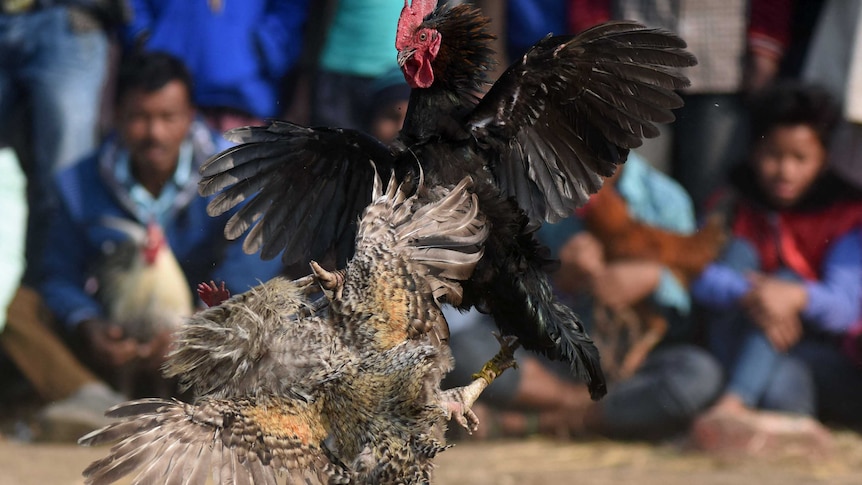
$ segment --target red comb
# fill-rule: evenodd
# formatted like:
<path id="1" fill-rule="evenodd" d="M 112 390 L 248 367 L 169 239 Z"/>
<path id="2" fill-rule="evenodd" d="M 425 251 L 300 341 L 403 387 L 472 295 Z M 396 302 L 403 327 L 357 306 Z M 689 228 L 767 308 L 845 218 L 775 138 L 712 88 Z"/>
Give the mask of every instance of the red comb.
<path id="1" fill-rule="evenodd" d="M 411 5 L 408 0 L 405 0 L 405 4 L 400 15 L 397 28 L 396 47 L 399 51 L 405 48 L 414 29 L 421 24 L 425 17 L 435 10 L 437 6 L 437 0 L 413 0 Z"/>

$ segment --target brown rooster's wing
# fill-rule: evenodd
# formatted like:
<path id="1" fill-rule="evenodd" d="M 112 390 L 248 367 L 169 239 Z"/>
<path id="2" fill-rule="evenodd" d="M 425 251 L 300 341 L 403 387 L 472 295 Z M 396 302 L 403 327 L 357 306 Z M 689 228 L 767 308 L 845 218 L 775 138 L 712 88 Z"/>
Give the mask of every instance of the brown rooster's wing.
<path id="1" fill-rule="evenodd" d="M 267 399 L 204 400 L 196 405 L 158 399 L 146 399 L 124 403 L 109 410 L 108 415 L 122 420 L 80 438 L 79 443 L 89 446 L 116 442 L 106 458 L 95 461 L 83 471 L 87 484 L 109 484 L 134 473 L 133 483 L 197 484 L 206 482 L 209 474 L 215 484 L 321 484 L 350 483 L 350 477 L 344 467 L 329 455 L 322 443 L 327 434 L 322 424 L 317 403 L 271 397 Z"/>
<path id="2" fill-rule="evenodd" d="M 228 300 L 215 307 L 204 310 L 189 318 L 175 334 L 175 347 L 166 359 L 165 376 L 179 378 L 182 386 L 194 388 L 195 394 L 223 398 L 250 395 L 263 390 L 279 393 L 315 394 L 320 383 L 329 381 L 341 375 L 341 365 L 348 356 L 329 319 L 326 308 L 320 308 L 305 294 L 308 287 L 283 277 L 276 277 Z"/>
<path id="3" fill-rule="evenodd" d="M 372 314 L 387 316 L 378 321 L 389 327 L 386 333 L 393 335 L 392 344 L 403 341 L 402 332 L 411 337 L 432 333 L 432 341 L 448 341 L 448 329 L 439 307 L 441 303 L 459 304 L 462 297 L 460 282 L 469 278 L 475 266 L 482 257 L 489 228 L 479 210 L 476 195 L 470 192 L 472 181 L 468 176 L 450 190 L 439 187 L 429 191 L 420 176 L 419 189 L 409 197 L 404 187 L 398 185 L 393 174 L 384 193 L 382 180 L 375 178 L 372 202 L 365 211 L 359 225 L 356 241 L 356 254 L 347 267 L 344 296 L 357 300 L 345 303 L 360 305 Z"/>
<path id="4" fill-rule="evenodd" d="M 630 148 L 640 146 L 644 137 L 655 137 L 660 133 L 653 123 L 673 122 L 672 110 L 683 103 L 674 91 L 690 84 L 676 69 L 696 64 L 695 58 L 684 50 L 686 43 L 674 34 L 626 21 L 605 23 L 575 36 L 548 37 L 538 43 L 504 73 L 468 117 L 467 125 L 480 144 L 493 152 L 491 169 L 505 196 L 514 196 L 533 221 L 556 221 L 567 216 L 601 186 L 604 177 L 612 175 L 617 165 L 624 162 Z"/>
<path id="5" fill-rule="evenodd" d="M 208 204 L 209 215 L 219 215 L 250 199 L 227 223 L 224 233 L 228 239 L 236 239 L 251 228 L 243 244 L 246 253 L 261 251 L 261 258 L 271 259 L 284 249 L 282 258 L 286 264 L 306 263 L 311 259 L 322 259 L 324 253 L 334 246 L 339 260 L 343 262 L 352 254 L 352 243 L 356 220 L 369 201 L 373 177 L 370 161 L 388 172 L 393 165 L 393 156 L 389 149 L 375 139 L 358 131 L 333 128 L 309 128 L 286 122 L 275 122 L 267 126 L 238 128 L 225 133 L 228 139 L 240 144 L 214 156 L 201 167 L 200 194 L 204 196 L 219 194 Z"/>

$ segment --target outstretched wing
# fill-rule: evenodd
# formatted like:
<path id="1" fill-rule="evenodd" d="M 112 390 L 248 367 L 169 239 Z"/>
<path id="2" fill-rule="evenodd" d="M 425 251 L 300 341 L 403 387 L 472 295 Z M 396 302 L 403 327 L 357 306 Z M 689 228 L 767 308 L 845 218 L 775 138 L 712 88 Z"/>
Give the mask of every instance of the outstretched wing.
<path id="1" fill-rule="evenodd" d="M 329 455 L 321 443 L 327 437 L 315 403 L 271 397 L 265 400 L 244 399 L 235 401 L 206 399 L 196 405 L 158 399 L 146 399 L 124 403 L 109 410 L 108 415 L 122 420 L 80 438 L 79 443 L 89 446 L 116 442 L 106 457 L 90 464 L 83 472 L 87 484 L 110 484 L 128 475 L 135 474 L 131 484 L 204 484 L 210 475 L 215 484 L 319 484 L 350 483 L 350 477 L 344 467 Z"/>
<path id="2" fill-rule="evenodd" d="M 600 188 L 604 177 L 612 175 L 617 165 L 624 162 L 630 149 L 640 146 L 644 137 L 655 137 L 660 133 L 654 124 L 674 121 L 672 109 L 682 106 L 681 98 L 673 91 L 690 83 L 677 69 L 697 64 L 694 56 L 684 50 L 686 43 L 674 34 L 628 21 L 601 24 L 576 36 L 548 37 L 538 43 L 504 73 L 468 117 L 467 125 L 479 142 L 495 153 L 487 158 L 498 162 L 491 167 L 504 196 L 514 196 L 533 221 L 555 222 L 567 216 Z"/>
<path id="3" fill-rule="evenodd" d="M 404 187 L 398 187 L 393 175 L 388 184 L 386 193 L 381 192 L 384 185 L 379 178 L 375 181 L 373 202 L 367 209 L 361 222 L 356 244 L 358 250 L 373 251 L 383 244 L 379 235 L 382 227 L 378 222 L 383 221 L 394 231 L 394 241 L 390 249 L 405 262 L 410 264 L 413 270 L 427 281 L 435 301 L 457 305 L 461 303 L 462 294 L 459 282 L 467 280 L 484 252 L 484 243 L 490 229 L 479 209 L 477 197 L 471 190 L 474 181 L 468 176 L 452 189 L 442 187 L 426 188 L 422 179 L 416 193 L 408 197 Z"/>
<path id="4" fill-rule="evenodd" d="M 294 282 L 282 277 L 276 277 L 214 307 L 199 312 L 188 319 L 175 335 L 175 345 L 165 364 L 165 376 L 178 377 L 183 386 L 193 388 L 196 395 L 226 398 L 254 394 L 262 390 L 311 396 L 319 390 L 319 385 L 341 376 L 341 364 L 347 360 L 346 352 L 321 304 L 325 299 L 312 300 L 308 295 L 319 289 L 310 276 Z"/>
<path id="5" fill-rule="evenodd" d="M 444 302 L 458 305 L 463 297 L 460 282 L 469 278 L 482 255 L 489 228 L 479 211 L 477 196 L 470 191 L 473 182 L 468 176 L 450 190 L 440 187 L 427 189 L 421 176 L 417 192 L 409 195 L 406 188 L 398 185 L 393 174 L 387 186 L 379 179 L 375 179 L 373 201 L 362 215 L 356 240 L 356 254 L 349 264 L 345 281 L 345 294 L 361 295 L 364 307 L 373 314 L 386 315 L 382 322 L 392 330 L 406 331 L 409 338 L 432 333 L 433 342 L 448 340 L 448 328 L 439 307 Z"/>
<path id="6" fill-rule="evenodd" d="M 261 258 L 271 259 L 283 250 L 282 260 L 287 264 L 319 259 L 330 249 L 335 248 L 339 261 L 345 261 L 352 253 L 355 225 L 359 215 L 370 200 L 373 177 L 369 159 L 382 169 L 391 170 L 393 157 L 389 149 L 375 139 L 358 131 L 332 128 L 307 128 L 292 123 L 275 121 L 268 126 L 237 128 L 226 133 L 226 138 L 240 144 L 214 156 L 201 167 L 200 195 L 218 194 L 209 204 L 208 213 L 213 216 L 222 214 L 246 200 L 251 199 L 226 223 L 225 236 L 230 240 L 236 239 L 251 228 L 242 246 L 247 253 L 261 252 Z"/>

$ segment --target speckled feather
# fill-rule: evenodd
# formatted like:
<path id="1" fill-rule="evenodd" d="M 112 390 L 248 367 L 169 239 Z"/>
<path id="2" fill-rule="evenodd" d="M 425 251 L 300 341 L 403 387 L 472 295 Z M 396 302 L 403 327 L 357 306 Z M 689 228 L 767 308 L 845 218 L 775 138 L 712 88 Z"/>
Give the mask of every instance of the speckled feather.
<path id="1" fill-rule="evenodd" d="M 576 36 L 548 36 L 515 61 L 479 100 L 477 95 L 493 62 L 486 18 L 468 4 L 445 6 L 429 0 L 405 5 L 396 37 L 401 61 L 407 62 L 427 41 L 439 39 L 437 55 L 423 51 L 421 57 L 432 61 L 420 71 L 431 84 L 412 91 L 404 126 L 391 149 L 356 131 L 333 128 L 307 128 L 279 121 L 265 127 L 240 129 L 231 134 L 242 145 L 214 157 L 203 167 L 202 194 L 221 193 L 211 212 L 222 213 L 245 199 L 252 199 L 226 231 L 229 238 L 238 238 L 252 225 L 244 244 L 247 249 L 263 248 L 262 257 L 273 257 L 280 251 L 285 262 L 292 263 L 334 248 L 341 266 L 351 256 L 356 217 L 367 203 L 373 172 L 366 165 L 370 159 L 382 170 L 396 169 L 399 183 L 415 180 L 420 166 L 430 187 L 453 187 L 469 174 L 480 210 L 491 228 L 483 256 L 470 279 L 463 284 L 461 307 L 475 306 L 490 313 L 504 333 L 517 336 L 523 347 L 569 363 L 573 374 L 588 384 L 594 399 L 607 393 L 598 352 L 575 314 L 555 298 L 547 274 L 547 252 L 532 235 L 541 222 L 563 219 L 587 200 L 643 140 L 658 134 L 655 124 L 673 120 L 672 110 L 682 105 L 676 90 L 689 84 L 680 70 L 697 62 L 677 35 L 627 21 L 603 23 Z"/>
<path id="2" fill-rule="evenodd" d="M 441 403 L 440 381 L 453 363 L 443 335 L 449 335 L 438 305 L 460 295 L 457 278 L 467 278 L 482 254 L 482 243 L 488 232 L 467 178 L 453 190 L 420 190 L 410 197 L 391 180 L 385 193 L 381 180 L 375 178 L 373 200 L 359 224 L 356 255 L 348 265 L 342 287 L 332 292 L 332 301 L 314 299 L 319 293 L 308 281 L 277 278 L 191 317 L 177 335 L 176 348 L 169 356 L 166 370 L 200 395 L 194 404 L 157 399 L 140 400 L 119 405 L 107 413 L 120 421 L 82 437 L 81 444 L 92 445 L 116 442 L 107 456 L 85 469 L 86 483 L 107 484 L 131 474 L 134 483 L 203 483 L 210 476 L 215 483 L 380 484 L 429 483 L 434 457 L 446 448 L 443 432 L 447 415 Z"/>

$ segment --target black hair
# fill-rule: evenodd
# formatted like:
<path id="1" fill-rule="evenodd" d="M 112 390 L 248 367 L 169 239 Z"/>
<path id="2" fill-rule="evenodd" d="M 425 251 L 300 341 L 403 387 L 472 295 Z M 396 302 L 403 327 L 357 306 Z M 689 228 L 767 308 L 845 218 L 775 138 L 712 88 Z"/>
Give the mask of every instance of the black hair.
<path id="1" fill-rule="evenodd" d="M 786 81 L 767 89 L 751 100 L 750 113 L 752 142 L 756 144 L 777 127 L 782 126 L 805 125 L 813 129 L 824 147 L 828 147 L 833 131 L 840 119 L 840 109 L 831 95 L 821 86 L 790 81 Z"/>
<path id="2" fill-rule="evenodd" d="M 828 149 L 834 131 L 841 119 L 840 108 L 832 96 L 822 86 L 792 81 L 784 81 L 764 91 L 750 101 L 750 122 L 752 142 L 755 145 L 777 127 L 805 125 L 814 131 L 823 147 Z M 807 192 L 793 207 L 797 210 L 815 209 L 826 206 L 840 200 L 862 200 L 862 192 L 827 167 L 810 186 Z M 749 163 L 740 163 L 730 171 L 730 182 L 742 195 L 770 208 L 772 204 L 758 183 L 754 167 Z"/>
<path id="3" fill-rule="evenodd" d="M 115 97 L 115 102 L 118 106 L 130 91 L 141 90 L 146 93 L 151 93 L 159 90 L 172 81 L 179 81 L 186 86 L 190 102 L 192 98 L 192 78 L 183 61 L 170 54 L 162 52 L 145 52 L 134 54 L 122 61 L 117 77 Z"/>

